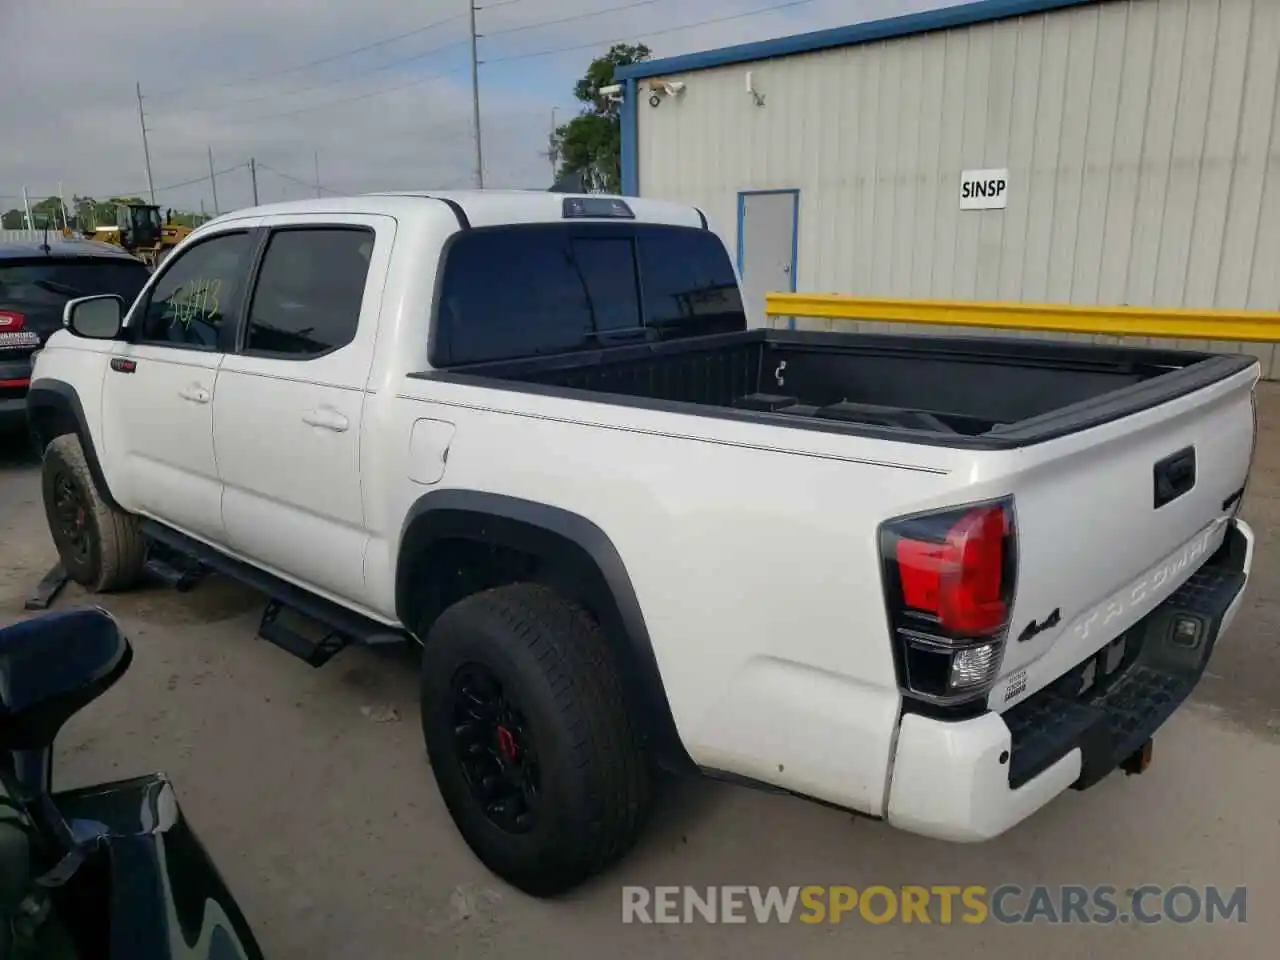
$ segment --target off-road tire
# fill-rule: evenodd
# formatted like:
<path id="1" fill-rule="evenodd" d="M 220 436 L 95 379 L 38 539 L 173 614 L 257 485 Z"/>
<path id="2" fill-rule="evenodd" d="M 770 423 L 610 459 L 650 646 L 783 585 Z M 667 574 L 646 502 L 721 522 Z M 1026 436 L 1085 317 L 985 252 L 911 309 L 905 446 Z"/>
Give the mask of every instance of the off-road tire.
<path id="1" fill-rule="evenodd" d="M 139 519 L 106 503 L 95 484 L 79 438 L 73 434 L 64 434 L 54 439 L 45 450 L 42 467 L 42 491 L 48 525 L 63 567 L 69 578 L 96 594 L 128 589 L 141 579 L 145 557 L 145 543 L 140 531 Z M 84 530 L 88 543 L 87 555 L 78 554 L 59 517 L 55 502 L 56 490 L 61 478 L 65 478 L 79 495 L 84 508 Z"/>
<path id="2" fill-rule="evenodd" d="M 652 797 L 650 773 L 634 724 L 625 707 L 621 683 L 601 628 L 586 610 L 546 587 L 522 582 L 473 594 L 447 609 L 428 631 L 422 659 L 422 725 L 428 753 L 440 792 L 464 840 L 489 870 L 533 896 L 551 896 L 570 890 L 616 861 L 632 847 L 646 820 Z M 540 795 L 531 830 L 514 834 L 495 826 L 468 786 L 459 757 L 455 729 L 454 675 L 472 664 L 490 671 L 518 700 L 535 744 L 540 772 Z"/>

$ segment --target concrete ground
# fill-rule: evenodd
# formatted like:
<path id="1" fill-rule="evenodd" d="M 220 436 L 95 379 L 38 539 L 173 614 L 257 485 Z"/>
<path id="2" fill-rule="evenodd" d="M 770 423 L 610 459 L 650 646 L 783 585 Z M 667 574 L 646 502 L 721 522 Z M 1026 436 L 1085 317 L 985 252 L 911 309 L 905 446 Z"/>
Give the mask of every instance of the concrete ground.
<path id="1" fill-rule="evenodd" d="M 60 742 L 57 778 L 61 787 L 163 769 L 175 779 L 184 808 L 217 860 L 270 958 L 390 960 L 441 957 L 737 957 L 741 955 L 823 957 L 941 955 L 951 957 L 1240 958 L 1275 957 L 1280 935 L 1280 736 L 1280 388 L 1260 387 L 1261 433 L 1245 514 L 1260 535 L 1248 601 L 1198 692 L 1159 735 L 1154 767 L 1143 777 L 1113 776 L 1088 793 L 1069 793 L 1010 833 L 983 846 L 961 846 L 925 840 L 805 802 L 702 781 L 674 785 L 639 847 L 621 866 L 557 903 L 533 900 L 496 881 L 469 853 L 452 826 L 427 768 L 417 723 L 415 670 L 409 658 L 350 649 L 317 671 L 255 637 L 262 597 L 215 577 L 187 595 L 156 587 L 106 600 L 128 630 L 138 653 L 129 676 L 70 725 Z M 947 884 L 1110 884 L 1122 891 L 1143 884 L 1248 885 L 1248 923 L 1101 927 L 872 925 L 856 920 L 839 925 L 622 925 L 620 886 L 625 885 Z M 18 454 L 0 455 L 0 624 L 22 616 L 22 599 L 55 558 L 41 508 L 37 468 Z M 85 600 L 68 587 L 60 608 Z"/>

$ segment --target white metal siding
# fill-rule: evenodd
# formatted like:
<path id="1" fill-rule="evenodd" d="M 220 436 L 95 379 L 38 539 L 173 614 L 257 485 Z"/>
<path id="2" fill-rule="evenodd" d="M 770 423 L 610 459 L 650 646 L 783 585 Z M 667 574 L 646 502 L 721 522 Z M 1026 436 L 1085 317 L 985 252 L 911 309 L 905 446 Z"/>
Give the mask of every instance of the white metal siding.
<path id="1" fill-rule="evenodd" d="M 736 200 L 739 190 L 800 189 L 797 289 L 873 296 L 1280 309 L 1280 96 L 1280 0 L 1112 0 L 1061 11 L 682 75 L 685 91 L 651 109 L 643 80 L 638 100 L 638 181 L 641 194 L 699 204 L 736 250 Z M 960 170 L 1007 167 L 1011 170 L 1007 210 L 959 211 Z M 1212 349 L 1255 353 L 1271 375 L 1274 346 L 1213 343 Z M 755 107 L 744 83 L 749 70 L 766 104 Z M 1205 348 L 1205 341 L 1177 341 L 1182 347 Z"/>
<path id="2" fill-rule="evenodd" d="M 42 230 L 10 229 L 0 229 L 0 243 L 41 242 L 46 233 Z M 50 230 L 49 236 L 54 236 L 58 231 Z"/>

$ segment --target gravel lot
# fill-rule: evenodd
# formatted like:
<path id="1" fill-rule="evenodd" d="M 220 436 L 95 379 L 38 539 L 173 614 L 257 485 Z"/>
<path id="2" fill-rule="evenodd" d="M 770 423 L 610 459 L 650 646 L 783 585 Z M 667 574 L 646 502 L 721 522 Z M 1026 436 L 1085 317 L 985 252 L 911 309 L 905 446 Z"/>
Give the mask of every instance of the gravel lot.
<path id="1" fill-rule="evenodd" d="M 73 722 L 60 740 L 58 782 L 63 787 L 159 769 L 175 778 L 184 808 L 213 852 L 270 958 L 593 957 L 727 958 L 740 956 L 897 957 L 945 950 L 950 957 L 1094 957 L 1231 958 L 1276 957 L 1280 918 L 1273 906 L 1280 894 L 1280 421 L 1280 389 L 1265 383 L 1260 390 L 1261 437 L 1245 513 L 1260 537 L 1248 601 L 1193 702 L 1181 709 L 1158 739 L 1154 766 L 1139 779 L 1116 775 L 1085 794 L 1070 793 L 999 840 L 973 848 L 928 841 L 804 802 L 706 782 L 674 784 L 639 849 L 621 866 L 564 901 L 539 903 L 507 887 L 479 866 L 455 832 L 430 777 L 417 727 L 415 666 L 408 655 L 347 650 L 323 669 L 313 670 L 254 636 L 264 600 L 253 592 L 213 576 L 188 595 L 154 587 L 108 600 L 137 647 L 134 668 L 121 684 Z M 1122 890 L 1145 883 L 1249 886 L 1247 924 L 1082 927 L 869 925 L 855 919 L 840 925 L 622 925 L 621 885 L 796 884 L 940 884 L 1110 884 Z M 0 437 L 0 624 L 22 617 L 22 600 L 55 558 L 40 504 L 38 469 L 18 451 L 20 437 Z M 84 602 L 84 594 L 69 586 L 58 607 Z"/>

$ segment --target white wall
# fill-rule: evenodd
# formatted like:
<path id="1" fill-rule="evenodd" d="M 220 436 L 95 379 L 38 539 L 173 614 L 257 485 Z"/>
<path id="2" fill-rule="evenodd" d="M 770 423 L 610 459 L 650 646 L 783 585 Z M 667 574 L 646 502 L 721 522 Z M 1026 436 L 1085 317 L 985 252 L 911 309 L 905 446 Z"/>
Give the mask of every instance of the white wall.
<path id="1" fill-rule="evenodd" d="M 43 230 L 12 229 L 14 230 L 2 229 L 0 233 L 0 243 L 9 242 L 40 242 L 45 235 Z M 49 232 L 50 237 L 60 233 L 52 228 Z"/>
<path id="2" fill-rule="evenodd" d="M 1115 0 L 1033 16 L 682 75 L 685 93 L 652 109 L 642 88 L 637 109 L 640 194 L 698 203 L 735 250 L 737 192 L 752 189 L 801 189 L 797 289 L 875 296 L 1280 309 L 1280 97 L 1280 0 Z M 961 169 L 1010 168 L 1010 201 L 1003 211 L 960 211 L 958 186 Z M 1214 343 L 1212 349 L 1256 353 L 1270 373 L 1275 346 Z M 744 86 L 748 69 L 766 105 L 755 107 Z M 1188 348 L 1206 348 L 1206 341 L 1175 341 Z"/>

